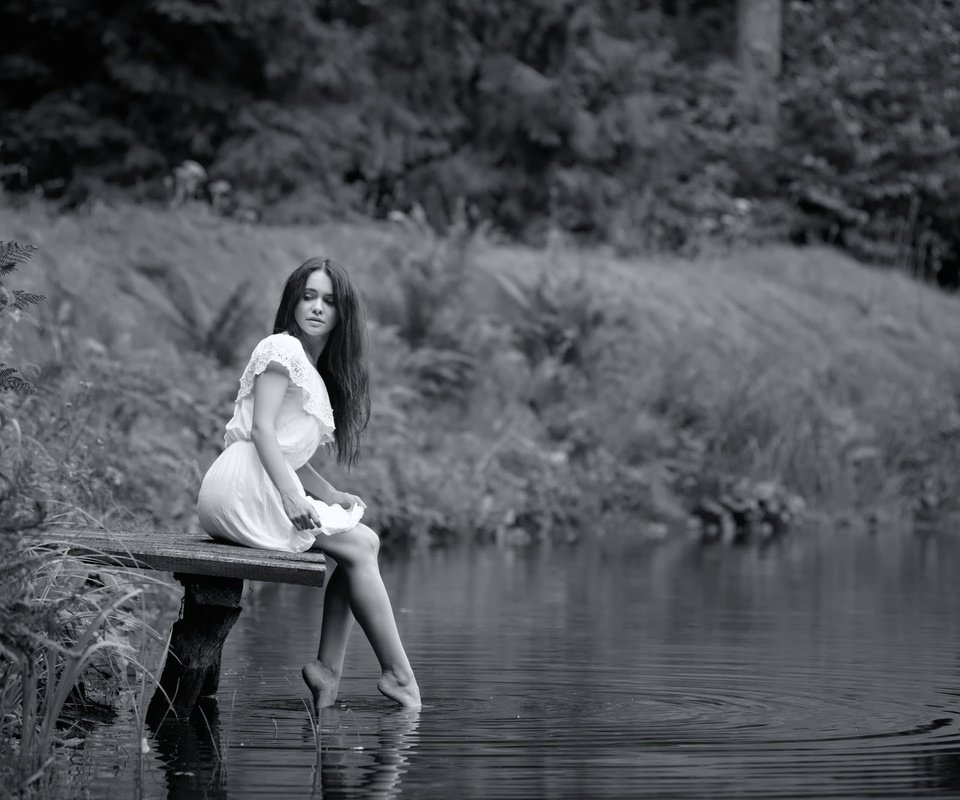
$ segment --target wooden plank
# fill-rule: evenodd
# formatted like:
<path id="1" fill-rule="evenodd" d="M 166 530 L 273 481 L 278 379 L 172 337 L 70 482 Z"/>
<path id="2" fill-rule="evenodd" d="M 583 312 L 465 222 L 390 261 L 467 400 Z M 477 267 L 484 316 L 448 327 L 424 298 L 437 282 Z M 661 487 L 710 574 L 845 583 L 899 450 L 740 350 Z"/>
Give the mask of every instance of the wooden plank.
<path id="1" fill-rule="evenodd" d="M 177 532 L 109 532 L 80 529 L 56 529 L 39 534 L 33 533 L 30 538 L 46 545 L 63 547 L 71 554 L 91 563 L 188 573 L 192 574 L 319 586 L 324 584 L 326 567 L 323 554 L 315 551 L 297 554 L 248 548 L 212 540 L 204 534 L 193 534 Z"/>

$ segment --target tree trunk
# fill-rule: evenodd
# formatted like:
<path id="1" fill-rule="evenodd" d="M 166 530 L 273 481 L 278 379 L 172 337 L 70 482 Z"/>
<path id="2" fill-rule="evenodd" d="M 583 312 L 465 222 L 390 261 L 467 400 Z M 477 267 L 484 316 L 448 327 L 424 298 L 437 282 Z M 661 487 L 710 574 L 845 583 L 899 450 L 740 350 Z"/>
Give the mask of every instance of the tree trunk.
<path id="1" fill-rule="evenodd" d="M 740 102 L 748 118 L 758 124 L 766 144 L 772 145 L 776 142 L 779 112 L 778 93 L 778 82 L 781 66 L 782 22 L 782 0 L 737 0 L 737 38 L 738 60 L 742 76 Z"/>

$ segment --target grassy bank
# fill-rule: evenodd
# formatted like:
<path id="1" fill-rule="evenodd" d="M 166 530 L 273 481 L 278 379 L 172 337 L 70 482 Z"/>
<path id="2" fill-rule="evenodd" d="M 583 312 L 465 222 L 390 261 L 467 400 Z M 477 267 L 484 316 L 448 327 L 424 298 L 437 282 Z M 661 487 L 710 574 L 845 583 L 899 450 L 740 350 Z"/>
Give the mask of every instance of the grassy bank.
<path id="1" fill-rule="evenodd" d="M 153 621 L 175 613 L 177 593 L 158 579 L 121 569 L 97 572 L 71 557 L 36 547 L 28 547 L 7 533 L 0 558 L 0 718 L 0 779 L 11 797 L 62 797 L 69 791 L 71 755 L 95 724 L 112 721 L 121 709 L 131 712 L 138 721 L 136 739 L 129 742 L 131 753 L 140 752 L 140 739 L 145 735 L 144 716 L 150 685 L 148 677 L 166 649 L 166 638 L 152 628 Z"/>
<path id="2" fill-rule="evenodd" d="M 5 417 L 19 420 L 22 485 L 45 503 L 48 522 L 92 522 L 110 527 L 196 527 L 192 506 L 202 473 L 216 456 L 244 358 L 270 325 L 284 275 L 309 255 L 326 254 L 350 266 L 369 304 L 374 366 L 374 414 L 364 458 L 348 478 L 331 466 L 331 478 L 368 499 L 370 521 L 390 540 L 473 536 L 521 541 L 554 536 L 600 535 L 616 526 L 656 536 L 705 500 L 749 503 L 759 498 L 800 498 L 817 514 L 929 517 L 953 511 L 960 457 L 960 379 L 955 346 L 960 330 L 957 301 L 897 274 L 861 267 L 830 249 L 769 248 L 694 260 L 618 259 L 606 251 L 557 246 L 538 250 L 501 244 L 482 233 L 456 232 L 441 238 L 409 218 L 391 224 L 335 223 L 314 227 L 247 226 L 215 217 L 202 207 L 174 211 L 98 206 L 72 216 L 54 216 L 40 206 L 0 209 L 0 235 L 41 247 L 17 285 L 46 293 L 49 301 L 10 330 L 15 363 L 37 363 L 38 396 L 2 399 Z"/>

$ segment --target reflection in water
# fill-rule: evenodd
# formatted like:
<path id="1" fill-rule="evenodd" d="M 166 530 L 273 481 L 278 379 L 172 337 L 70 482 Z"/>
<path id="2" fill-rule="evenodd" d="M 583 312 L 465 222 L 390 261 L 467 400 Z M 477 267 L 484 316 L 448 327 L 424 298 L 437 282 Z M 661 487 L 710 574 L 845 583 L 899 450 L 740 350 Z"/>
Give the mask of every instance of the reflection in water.
<path id="1" fill-rule="evenodd" d="M 401 779 L 415 744 L 420 715 L 419 710 L 387 710 L 376 715 L 377 731 L 375 747 L 370 752 L 358 739 L 354 726 L 343 718 L 348 712 L 337 708 L 323 709 L 320 718 L 320 732 L 321 744 L 314 773 L 314 798 L 366 797 L 375 800 L 385 800 L 399 797 L 401 793 Z M 314 733 L 308 724 L 307 731 L 312 739 Z"/>
<path id="2" fill-rule="evenodd" d="M 960 748 L 947 746 L 938 748 L 932 748 L 916 757 L 918 777 L 916 789 L 935 789 L 949 792 L 954 796 L 960 796 Z M 960 658 L 958 658 L 953 677 L 956 685 L 941 688 L 939 694 L 946 698 L 945 704 L 960 716 Z M 924 540 L 921 544 L 925 554 L 929 551 Z"/>
<path id="3" fill-rule="evenodd" d="M 305 710 L 300 742 L 315 755 L 308 784 L 306 769 L 301 772 L 303 795 L 309 788 L 309 796 L 316 798 L 370 798 L 374 800 L 389 800 L 400 797 L 402 776 L 416 744 L 420 710 L 395 709 L 387 706 L 378 709 L 360 708 L 355 712 L 345 708 L 323 709 L 319 720 L 320 745 L 317 749 L 312 723 Z M 152 738 L 166 778 L 168 800 L 225 800 L 230 797 L 227 776 L 231 762 L 243 759 L 245 748 L 233 747 L 224 734 L 219 707 L 215 699 L 205 698 L 188 720 L 167 719 L 152 730 Z"/>
<path id="4" fill-rule="evenodd" d="M 916 790 L 935 790 L 948 791 L 955 797 L 960 791 L 960 754 L 956 751 L 946 751 L 942 753 L 935 753 L 918 757 L 917 763 L 921 777 L 915 784 Z"/>
<path id="5" fill-rule="evenodd" d="M 153 745 L 161 757 L 145 769 L 146 796 L 185 798 L 404 797 L 422 799 L 690 797 L 728 798 L 957 796 L 960 791 L 960 683 L 955 646 L 960 638 L 960 548 L 955 537 L 826 534 L 788 539 L 769 549 L 702 549 L 683 543 L 657 547 L 607 536 L 573 547 L 429 551 L 383 563 L 384 573 L 407 649 L 423 687 L 425 707 L 420 713 L 401 712 L 376 692 L 377 661 L 361 635 L 351 640 L 338 704 L 321 715 L 319 754 L 309 724 L 298 667 L 315 654 L 323 591 L 305 587 L 252 584 L 224 653 L 220 717 L 177 732 L 155 731 Z M 96 798 L 133 797 L 112 751 L 89 744 L 82 754 Z M 114 741 L 127 742 L 128 732 L 117 729 Z M 104 767 L 90 766 L 98 751 Z"/>
<path id="6" fill-rule="evenodd" d="M 184 800 L 196 798 L 207 798 L 211 800 L 226 800 L 228 796 L 226 763 L 223 758 L 224 746 L 221 731 L 218 701 L 214 698 L 202 698 L 189 719 L 181 719 L 171 715 L 153 729 L 153 739 L 166 775 L 169 800 Z"/>

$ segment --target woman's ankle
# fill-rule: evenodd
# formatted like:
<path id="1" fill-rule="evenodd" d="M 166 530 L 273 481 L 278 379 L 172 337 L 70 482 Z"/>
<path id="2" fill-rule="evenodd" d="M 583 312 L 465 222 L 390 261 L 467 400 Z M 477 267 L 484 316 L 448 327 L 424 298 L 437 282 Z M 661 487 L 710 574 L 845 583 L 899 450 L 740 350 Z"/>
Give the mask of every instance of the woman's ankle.
<path id="1" fill-rule="evenodd" d="M 340 676 L 332 671 L 318 659 L 307 663 L 302 669 L 302 677 L 312 693 L 316 709 L 333 705 L 337 698 L 340 681 Z"/>
<path id="2" fill-rule="evenodd" d="M 394 669 L 384 670 L 378 684 L 379 691 L 390 699 L 407 708 L 420 708 L 422 704 L 419 688 L 411 668 L 402 668 L 398 670 Z"/>
<path id="3" fill-rule="evenodd" d="M 382 669 L 382 676 L 399 686 L 406 686 L 417 683 L 413 670 L 409 665 L 405 667 L 393 667 Z"/>
<path id="4" fill-rule="evenodd" d="M 326 676 L 335 680 L 339 681 L 341 677 L 342 667 L 336 668 L 326 661 L 318 657 L 314 662 L 325 675 Z"/>

